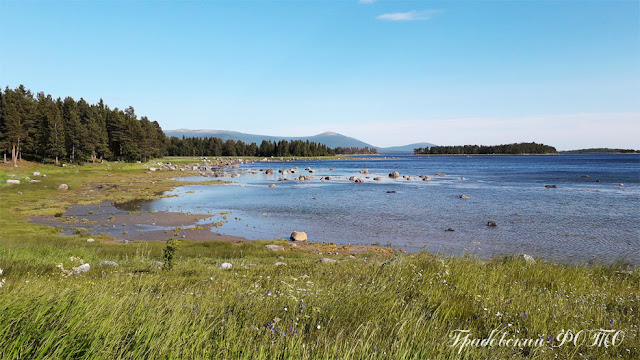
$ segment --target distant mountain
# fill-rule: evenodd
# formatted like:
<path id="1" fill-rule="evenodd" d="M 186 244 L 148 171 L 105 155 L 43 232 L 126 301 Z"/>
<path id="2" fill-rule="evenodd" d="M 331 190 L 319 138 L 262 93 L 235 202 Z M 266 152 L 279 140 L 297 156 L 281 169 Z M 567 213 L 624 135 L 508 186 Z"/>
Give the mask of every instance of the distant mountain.
<path id="1" fill-rule="evenodd" d="M 248 134 L 234 131 L 218 130 L 195 130 L 180 129 L 176 130 L 165 130 L 166 136 L 187 137 L 217 137 L 225 141 L 230 140 L 240 140 L 246 143 L 250 143 L 254 142 L 259 145 L 264 140 L 271 141 L 290 140 L 300 140 L 321 143 L 326 145 L 331 148 L 340 147 L 357 147 L 361 148 L 366 147 L 373 148 L 374 146 L 351 137 L 346 136 L 333 132 L 327 132 L 313 136 L 291 137 L 284 137 L 261 135 Z"/>
<path id="2" fill-rule="evenodd" d="M 377 149 L 379 153 L 402 152 L 409 152 L 413 153 L 414 148 L 422 148 L 436 146 L 435 144 L 424 142 L 420 142 L 422 143 L 416 143 L 402 146 L 398 146 L 383 148 L 377 148 Z"/>
<path id="3" fill-rule="evenodd" d="M 429 143 L 419 143 L 401 146 L 385 148 L 377 147 L 354 138 L 333 132 L 325 132 L 321 134 L 311 136 L 295 137 L 283 137 L 262 135 L 248 134 L 234 131 L 220 130 L 198 130 L 179 129 L 175 130 L 165 130 L 166 136 L 187 137 L 217 137 L 224 141 L 231 140 L 240 140 L 246 143 L 255 143 L 259 145 L 263 140 L 272 141 L 276 141 L 285 140 L 289 141 L 294 140 L 300 140 L 321 143 L 326 145 L 331 148 L 340 147 L 376 148 L 380 153 L 397 152 L 413 152 L 414 148 L 430 146 L 435 146 Z"/>

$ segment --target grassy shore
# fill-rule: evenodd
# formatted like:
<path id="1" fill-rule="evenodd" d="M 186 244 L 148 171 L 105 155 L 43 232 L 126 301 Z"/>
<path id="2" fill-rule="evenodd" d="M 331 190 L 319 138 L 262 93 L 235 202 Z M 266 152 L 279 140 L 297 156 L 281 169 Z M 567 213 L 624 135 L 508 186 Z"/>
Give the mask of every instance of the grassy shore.
<path id="1" fill-rule="evenodd" d="M 53 215 L 72 205 L 159 197 L 174 186 L 186 184 L 171 179 L 182 172 L 147 172 L 148 164 L 115 163 L 64 167 L 24 163 L 18 168 L 0 164 L 0 334 L 0 359 L 68 358 L 133 359 L 145 358 L 350 359 L 384 358 L 395 359 L 521 358 L 526 359 L 627 359 L 640 358 L 639 337 L 640 272 L 621 265 L 595 266 L 567 266 L 539 261 L 531 265 L 518 257 L 485 261 L 468 257 L 440 257 L 425 253 L 404 255 L 375 250 L 353 256 L 338 246 L 318 243 L 302 249 L 285 241 L 223 242 L 180 242 L 172 270 L 164 270 L 156 262 L 163 261 L 164 242 L 135 242 L 126 244 L 100 239 L 88 244 L 86 236 L 59 236 L 58 229 L 28 223 L 27 216 Z M 589 331 L 598 329 L 622 331 L 626 335 L 613 346 L 592 346 L 592 334 L 583 333 L 577 344 L 562 342 L 562 330 Z M 493 346 L 453 346 L 455 330 L 470 330 L 469 340 L 488 338 L 495 329 Z M 499 339 L 541 339 L 541 346 L 500 346 Z M 92 264 L 90 272 L 70 276 L 63 271 L 84 263 Z M 272 252 L 264 244 L 282 244 L 284 251 Z M 190 163 L 192 158 L 164 160 L 176 163 Z M 5 185 L 9 178 L 21 180 L 21 185 Z M 337 263 L 317 263 L 323 257 L 335 259 Z M 234 265 L 230 270 L 220 268 L 225 261 Z M 68 184 L 69 190 L 56 190 L 60 183 Z M 99 264 L 111 260 L 118 266 Z M 32 176 L 35 170 L 48 176 Z M 27 177 L 42 181 L 29 183 Z"/>

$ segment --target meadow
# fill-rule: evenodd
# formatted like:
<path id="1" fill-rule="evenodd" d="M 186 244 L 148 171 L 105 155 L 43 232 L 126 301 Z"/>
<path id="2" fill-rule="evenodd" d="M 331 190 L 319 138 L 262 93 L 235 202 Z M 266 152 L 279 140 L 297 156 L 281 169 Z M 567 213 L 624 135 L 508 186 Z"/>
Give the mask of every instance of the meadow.
<path id="1" fill-rule="evenodd" d="M 631 264 L 567 266 L 536 259 L 535 264 L 516 256 L 489 260 L 424 253 L 407 254 L 373 249 L 356 253 L 336 244 L 313 244 L 304 248 L 292 246 L 289 241 L 213 242 L 178 241 L 172 268 L 163 267 L 165 242 L 132 242 L 127 244 L 94 234 L 96 242 L 87 242 L 87 235 L 61 236 L 58 229 L 29 223 L 28 216 L 54 215 L 73 205 L 158 197 L 173 187 L 187 183 L 171 180 L 181 172 L 147 171 L 150 164 L 103 163 L 58 167 L 24 162 L 18 168 L 0 164 L 0 359 L 137 359 L 141 358 L 212 359 L 246 358 L 251 359 L 475 359 L 493 358 L 514 359 L 639 359 L 639 333 L 640 271 Z M 470 339 L 495 337 L 539 340 L 535 346 L 500 342 L 452 346 L 457 330 L 469 330 Z M 71 275 L 65 271 L 84 263 L 91 264 L 89 272 Z M 176 164 L 197 162 L 191 158 L 162 159 Z M 598 329 L 612 331 L 607 339 L 594 337 Z M 582 334 L 577 341 L 568 341 L 567 330 Z M 275 252 L 264 247 L 268 244 L 280 244 L 285 250 Z M 6 185 L 6 179 L 19 179 L 20 185 Z M 56 190 L 60 183 L 68 184 L 69 190 Z M 335 259 L 334 263 L 318 262 L 323 258 Z M 33 177 L 35 170 L 48 176 Z"/>

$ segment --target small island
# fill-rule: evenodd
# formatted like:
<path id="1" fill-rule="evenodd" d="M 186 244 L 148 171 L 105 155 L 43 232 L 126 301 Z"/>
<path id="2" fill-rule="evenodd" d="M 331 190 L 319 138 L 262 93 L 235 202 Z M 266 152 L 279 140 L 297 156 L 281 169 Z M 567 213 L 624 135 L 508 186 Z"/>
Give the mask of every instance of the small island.
<path id="1" fill-rule="evenodd" d="M 483 145 L 442 146 L 435 146 L 424 148 L 418 148 L 414 149 L 414 154 L 421 155 L 492 155 L 496 154 L 503 155 L 541 154 L 556 154 L 557 152 L 556 148 L 552 146 L 532 142 L 530 143 L 518 143 L 498 145 L 489 146 Z"/>

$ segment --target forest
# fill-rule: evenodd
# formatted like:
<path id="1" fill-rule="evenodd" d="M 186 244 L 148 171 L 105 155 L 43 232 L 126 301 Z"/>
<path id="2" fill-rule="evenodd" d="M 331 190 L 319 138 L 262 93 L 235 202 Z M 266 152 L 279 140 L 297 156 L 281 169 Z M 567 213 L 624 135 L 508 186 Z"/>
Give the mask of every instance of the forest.
<path id="1" fill-rule="evenodd" d="M 492 146 L 478 145 L 448 146 L 435 146 L 428 148 L 418 148 L 414 149 L 414 154 L 428 154 L 433 155 L 456 154 L 508 154 L 512 155 L 517 154 L 545 154 L 558 153 L 554 147 L 542 144 L 532 143 L 520 143 L 497 145 Z"/>
<path id="2" fill-rule="evenodd" d="M 159 124 L 143 116 L 139 120 L 132 106 L 122 110 L 117 108 L 111 109 L 101 100 L 95 104 L 90 104 L 82 98 L 77 101 L 70 97 L 55 99 L 41 91 L 35 95 L 21 84 L 17 89 L 6 88 L 0 92 L 0 143 L 5 163 L 9 153 L 13 162 L 24 159 L 44 162 L 49 159 L 58 163 L 63 159 L 72 163 L 94 162 L 99 159 L 130 161 L 145 160 L 163 155 L 166 151 L 166 137 Z"/>
<path id="3" fill-rule="evenodd" d="M 79 164 L 104 160 L 133 161 L 145 161 L 152 158 L 167 156 L 258 156 L 262 157 L 307 156 L 326 156 L 340 154 L 375 154 L 377 149 L 361 148 L 329 148 L 323 144 L 298 140 L 264 141 L 260 144 L 229 140 L 225 142 L 218 138 L 189 138 L 167 137 L 157 121 L 151 121 L 145 116 L 138 118 L 132 105 L 125 109 L 111 108 L 101 99 L 95 104 L 90 104 L 82 98 L 76 101 L 71 97 L 55 98 L 42 92 L 35 94 L 21 85 L 14 89 L 6 88 L 0 91 L 0 150 L 6 164 L 8 155 L 14 164 L 23 159 L 34 161 L 59 163 L 61 161 Z"/>

